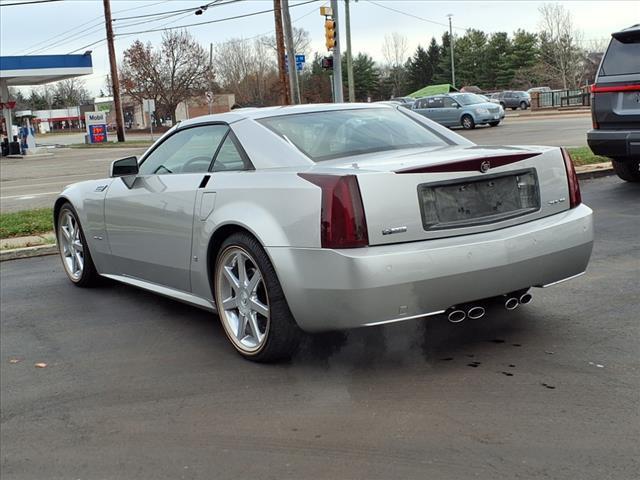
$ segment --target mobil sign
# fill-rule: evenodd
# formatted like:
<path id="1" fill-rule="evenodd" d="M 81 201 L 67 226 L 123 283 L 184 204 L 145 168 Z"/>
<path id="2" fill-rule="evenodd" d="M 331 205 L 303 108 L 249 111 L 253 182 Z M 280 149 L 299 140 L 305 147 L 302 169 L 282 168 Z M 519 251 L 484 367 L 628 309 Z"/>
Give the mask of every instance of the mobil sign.
<path id="1" fill-rule="evenodd" d="M 85 122 L 88 136 L 90 144 L 107 142 L 107 112 L 85 112 Z"/>

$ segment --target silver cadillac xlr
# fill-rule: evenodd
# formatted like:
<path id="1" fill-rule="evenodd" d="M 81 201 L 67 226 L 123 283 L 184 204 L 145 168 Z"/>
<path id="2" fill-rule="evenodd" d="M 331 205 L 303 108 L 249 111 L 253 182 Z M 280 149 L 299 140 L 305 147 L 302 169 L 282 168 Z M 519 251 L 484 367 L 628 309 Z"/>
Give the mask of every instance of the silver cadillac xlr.
<path id="1" fill-rule="evenodd" d="M 452 322 L 481 318 L 489 304 L 498 301 L 510 310 L 531 301 L 530 287 L 545 287 L 583 274 L 591 254 L 593 238 L 592 211 L 582 203 L 578 182 L 569 153 L 557 147 L 525 146 L 479 146 L 403 107 L 381 104 L 332 104 L 238 110 L 189 120 L 174 126 L 139 159 L 132 157 L 114 161 L 108 178 L 77 183 L 64 190 L 55 202 L 54 217 L 62 261 L 68 277 L 77 286 L 90 286 L 103 276 L 216 312 L 232 345 L 246 358 L 264 362 L 292 355 L 303 333 L 377 325 L 445 313 Z"/>

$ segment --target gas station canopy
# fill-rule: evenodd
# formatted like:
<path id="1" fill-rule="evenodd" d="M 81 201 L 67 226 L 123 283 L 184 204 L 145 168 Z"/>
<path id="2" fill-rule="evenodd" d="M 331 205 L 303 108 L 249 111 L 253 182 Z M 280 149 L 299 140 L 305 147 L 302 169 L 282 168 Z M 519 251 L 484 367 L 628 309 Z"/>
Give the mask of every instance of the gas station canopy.
<path id="1" fill-rule="evenodd" d="M 90 52 L 80 55 L 46 55 L 24 56 L 0 56 L 0 81 L 8 86 L 22 86 L 39 85 L 93 73 L 91 56 Z"/>

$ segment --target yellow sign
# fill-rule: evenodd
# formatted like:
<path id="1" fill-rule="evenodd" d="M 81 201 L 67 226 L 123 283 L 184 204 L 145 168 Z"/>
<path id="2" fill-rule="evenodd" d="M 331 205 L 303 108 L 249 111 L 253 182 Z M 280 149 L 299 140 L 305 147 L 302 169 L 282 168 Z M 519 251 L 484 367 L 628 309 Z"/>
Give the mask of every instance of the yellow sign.
<path id="1" fill-rule="evenodd" d="M 331 16 L 333 15 L 332 8 L 327 6 L 322 6 L 321 8 L 320 6 L 320 11 L 321 15 L 326 16 Z"/>

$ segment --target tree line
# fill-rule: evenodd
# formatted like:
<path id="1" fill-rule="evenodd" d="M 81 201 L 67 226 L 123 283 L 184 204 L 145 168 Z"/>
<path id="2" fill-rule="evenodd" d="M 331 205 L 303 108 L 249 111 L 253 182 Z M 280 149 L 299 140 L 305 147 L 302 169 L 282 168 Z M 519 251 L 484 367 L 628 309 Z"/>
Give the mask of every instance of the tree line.
<path id="1" fill-rule="evenodd" d="M 218 44 L 209 52 L 187 30 L 164 32 L 160 46 L 136 40 L 126 49 L 119 63 L 121 91 L 137 101 L 147 98 L 154 99 L 159 116 L 174 118 L 178 103 L 193 98 L 204 98 L 205 92 L 220 93 L 234 93 L 238 106 L 263 106 L 279 104 L 281 97 L 274 36 L 268 36 L 251 39 L 235 38 Z M 463 34 L 453 36 L 456 87 L 475 85 L 485 91 L 505 89 L 525 89 L 535 86 L 548 86 L 552 88 L 573 88 L 592 82 L 597 64 L 589 55 L 571 21 L 568 11 L 555 3 L 541 6 L 540 32 L 530 32 L 520 29 L 510 35 L 506 32 L 487 33 L 477 29 L 469 29 Z M 383 59 L 377 62 L 368 54 L 360 52 L 352 56 L 356 101 L 384 100 L 397 96 L 405 96 L 429 84 L 451 83 L 451 38 L 447 31 L 440 38 L 428 38 L 412 52 L 408 52 L 407 39 L 397 32 L 385 36 L 382 48 Z M 332 98 L 330 72 L 322 69 L 323 54 L 317 53 L 311 58 L 309 33 L 302 29 L 294 28 L 295 52 L 306 54 L 309 61 L 299 77 L 302 100 L 306 103 L 330 102 Z M 34 109 L 81 104 L 89 96 L 81 80 L 63 81 L 40 94 L 34 90 L 29 98 L 21 98 L 21 103 Z M 343 86 L 347 85 L 346 60 L 343 55 Z M 601 51 L 604 45 L 595 47 Z"/>

